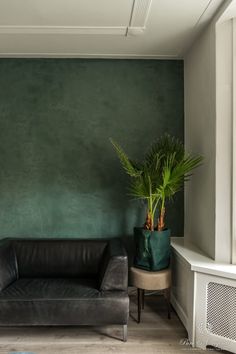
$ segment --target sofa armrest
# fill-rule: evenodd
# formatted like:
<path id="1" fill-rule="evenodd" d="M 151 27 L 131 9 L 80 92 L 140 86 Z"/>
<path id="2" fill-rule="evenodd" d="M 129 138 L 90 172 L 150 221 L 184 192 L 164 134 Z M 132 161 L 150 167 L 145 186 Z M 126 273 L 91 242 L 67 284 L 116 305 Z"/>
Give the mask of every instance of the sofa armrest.
<path id="1" fill-rule="evenodd" d="M 109 242 L 105 250 L 105 254 L 104 254 L 99 276 L 100 280 L 100 291 L 110 291 L 114 290 L 127 291 L 128 283 L 128 259 L 127 254 L 122 244 L 120 239 L 113 239 L 109 241 Z"/>
<path id="2" fill-rule="evenodd" d="M 10 241 L 8 240 L 2 240 L 0 243 L 0 291 L 1 291 L 17 279 L 18 275 L 17 274 L 17 265 L 15 253 Z"/>

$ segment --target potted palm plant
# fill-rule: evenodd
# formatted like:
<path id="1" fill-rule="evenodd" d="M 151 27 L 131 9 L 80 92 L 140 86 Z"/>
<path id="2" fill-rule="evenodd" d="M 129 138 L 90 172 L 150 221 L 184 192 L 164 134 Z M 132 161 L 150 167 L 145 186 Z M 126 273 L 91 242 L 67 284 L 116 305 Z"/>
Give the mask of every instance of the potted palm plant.
<path id="1" fill-rule="evenodd" d="M 165 220 L 166 212 L 166 202 L 174 197 L 175 194 L 183 188 L 185 182 L 190 178 L 192 170 L 201 164 L 202 157 L 191 155 L 185 152 L 183 143 L 176 138 L 168 135 L 164 135 L 152 143 L 142 161 L 138 162 L 130 159 L 118 143 L 111 139 L 110 140 L 114 148 L 126 173 L 131 177 L 130 182 L 130 195 L 137 199 L 145 201 L 146 217 L 143 227 L 134 227 L 134 237 L 136 248 L 136 252 L 134 262 L 135 266 L 144 269 L 154 271 L 166 268 L 169 264 L 170 254 L 170 230 L 166 226 Z"/>

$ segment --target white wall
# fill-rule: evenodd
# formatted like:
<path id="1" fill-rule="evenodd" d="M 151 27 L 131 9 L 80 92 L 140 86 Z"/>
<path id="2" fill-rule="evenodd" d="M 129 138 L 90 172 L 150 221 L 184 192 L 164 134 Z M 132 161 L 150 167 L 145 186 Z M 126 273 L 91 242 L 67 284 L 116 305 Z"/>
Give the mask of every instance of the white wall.
<path id="1" fill-rule="evenodd" d="M 232 223 L 231 218 L 232 212 L 231 208 L 232 202 L 232 131 L 233 127 L 232 123 L 233 119 L 232 85 L 233 79 L 233 41 L 233 20 L 227 20 L 216 25 L 216 175 L 215 196 L 216 194 L 215 213 L 215 260 L 225 262 L 231 262 L 231 227 Z"/>
<path id="2" fill-rule="evenodd" d="M 185 140 L 186 148 L 192 152 L 199 153 L 204 156 L 203 166 L 195 172 L 191 181 L 186 187 L 185 200 L 185 236 L 187 240 L 192 242 L 212 258 L 221 262 L 230 262 L 231 228 L 231 147 L 232 114 L 231 107 L 232 73 L 231 40 L 232 35 L 231 22 L 224 22 L 219 24 L 219 19 L 231 1 L 228 1 L 193 45 L 185 56 Z"/>
<path id="3" fill-rule="evenodd" d="M 204 158 L 204 163 L 202 167 L 195 171 L 190 182 L 186 185 L 185 202 L 185 236 L 187 240 L 191 241 L 213 258 L 215 257 L 215 147 L 216 117 L 215 78 L 215 28 L 212 23 L 197 40 L 185 56 L 185 141 L 186 149 L 194 153 L 200 153 Z"/>

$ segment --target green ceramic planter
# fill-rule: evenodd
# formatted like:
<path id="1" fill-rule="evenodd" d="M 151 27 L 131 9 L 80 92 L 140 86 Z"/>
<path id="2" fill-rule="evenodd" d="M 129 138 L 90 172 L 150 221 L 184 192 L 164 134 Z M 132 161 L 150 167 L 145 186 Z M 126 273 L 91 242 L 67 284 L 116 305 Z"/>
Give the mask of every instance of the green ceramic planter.
<path id="1" fill-rule="evenodd" d="M 168 229 L 161 231 L 152 231 L 146 230 L 142 228 L 134 228 L 135 254 L 134 265 L 139 268 L 146 270 L 152 271 L 156 271 L 167 268 L 169 266 L 170 258 L 170 230 Z"/>

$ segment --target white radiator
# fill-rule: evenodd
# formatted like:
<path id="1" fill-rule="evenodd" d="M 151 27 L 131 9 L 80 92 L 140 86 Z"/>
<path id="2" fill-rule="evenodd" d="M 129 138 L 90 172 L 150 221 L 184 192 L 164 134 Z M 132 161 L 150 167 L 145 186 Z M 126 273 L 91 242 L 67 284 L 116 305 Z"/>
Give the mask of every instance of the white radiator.
<path id="1" fill-rule="evenodd" d="M 196 311 L 195 315 L 196 319 L 195 333 L 196 337 L 196 346 L 205 349 L 207 345 L 214 346 L 218 348 L 236 353 L 236 280 L 199 273 L 198 272 L 196 282 L 196 290 L 195 295 Z"/>

